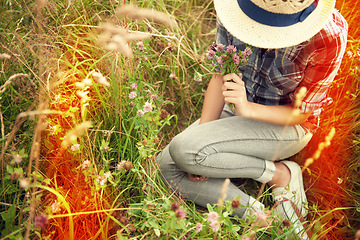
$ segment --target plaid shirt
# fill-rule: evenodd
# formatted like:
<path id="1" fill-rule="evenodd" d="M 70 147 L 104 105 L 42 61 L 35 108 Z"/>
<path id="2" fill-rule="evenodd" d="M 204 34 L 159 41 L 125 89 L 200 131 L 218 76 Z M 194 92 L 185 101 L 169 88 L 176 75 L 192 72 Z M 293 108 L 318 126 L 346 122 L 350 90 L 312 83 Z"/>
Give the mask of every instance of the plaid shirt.
<path id="1" fill-rule="evenodd" d="M 248 101 L 266 105 L 281 105 L 290 104 L 295 101 L 297 91 L 303 86 L 307 88 L 307 92 L 300 107 L 301 113 L 311 112 L 314 117 L 319 116 L 322 108 L 332 103 L 332 99 L 327 97 L 327 93 L 340 66 L 341 61 L 345 51 L 347 40 L 348 25 L 346 21 L 337 10 L 334 10 L 331 20 L 326 25 L 320 32 L 310 39 L 299 45 L 292 47 L 277 49 L 269 49 L 253 48 L 253 52 L 249 57 L 247 65 L 240 67 L 247 92 Z M 238 49 L 243 50 L 247 45 L 230 34 L 218 20 L 217 25 L 216 42 L 225 45 L 234 45 Z"/>

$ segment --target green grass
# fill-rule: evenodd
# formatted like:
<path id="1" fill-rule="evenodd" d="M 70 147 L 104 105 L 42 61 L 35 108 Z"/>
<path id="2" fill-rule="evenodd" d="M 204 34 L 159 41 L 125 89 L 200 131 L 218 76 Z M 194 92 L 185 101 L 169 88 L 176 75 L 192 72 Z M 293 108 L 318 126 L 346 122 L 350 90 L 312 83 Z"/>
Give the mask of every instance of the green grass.
<path id="1" fill-rule="evenodd" d="M 1 139 L 2 149 L 0 210 L 1 214 L 1 239 L 80 239 L 80 235 L 88 239 L 151 239 L 236 239 L 250 235 L 252 230 L 258 230 L 257 236 L 262 239 L 286 239 L 292 228 L 283 227 L 281 222 L 266 229 L 260 229 L 250 223 L 227 214 L 233 211 L 229 202 L 223 207 L 211 206 L 207 209 L 200 208 L 168 191 L 159 176 L 155 156 L 174 136 L 199 117 L 206 85 L 210 75 L 210 67 L 205 62 L 204 53 L 214 38 L 215 14 L 211 1 L 130 1 L 140 7 L 151 8 L 174 15 L 179 28 L 172 30 L 163 25 L 145 20 L 137 21 L 115 15 L 116 8 L 124 1 L 50 1 L 40 10 L 34 1 L 18 0 L 8 0 L 0 3 L 0 53 L 8 53 L 12 58 L 0 60 L 0 82 L 2 86 L 13 74 L 23 73 L 29 76 L 15 78 L 1 95 Z M 349 209 L 343 231 L 333 224 L 337 220 L 332 215 L 344 210 L 336 206 L 330 210 L 316 200 L 324 194 L 320 188 L 312 189 L 311 221 L 320 235 L 342 236 L 357 229 L 360 205 L 358 168 L 358 125 L 352 122 L 353 144 L 348 150 L 353 158 L 344 164 L 346 184 L 344 188 L 346 194 L 341 200 L 343 209 Z M 145 50 L 139 50 L 135 41 L 129 44 L 133 51 L 133 58 L 127 58 L 116 52 L 107 51 L 97 40 L 102 33 L 99 25 L 105 22 L 111 22 L 135 31 L 151 32 L 152 37 L 144 41 Z M 76 133 L 76 137 L 66 149 L 62 146 L 65 137 L 84 121 L 92 121 L 92 127 Z M 221 231 L 213 233 L 206 218 L 209 211 L 219 212 L 221 223 Z M 82 90 L 75 86 L 85 78 L 90 78 L 93 84 L 87 88 L 89 100 L 82 99 L 76 91 Z M 90 71 L 96 71 L 104 75 L 111 86 L 106 86 L 96 82 Z M 148 101 L 154 109 L 141 117 L 136 113 Z M 171 210 L 173 202 L 179 202 L 187 216 L 184 220 L 178 216 L 180 210 Z M 132 168 L 117 170 L 117 164 L 123 161 L 132 162 Z M 347 116 L 359 118 L 359 106 L 352 107 Z M 21 112 L 40 110 L 30 117 L 16 119 Z M 43 213 L 49 218 L 46 227 L 42 228 L 38 217 Z M 310 147 L 307 153 L 298 156 L 301 162 L 315 151 Z M 30 185 L 24 189 L 18 185 L 21 179 L 30 180 Z M 17 154 L 23 156 L 22 163 L 15 163 L 12 157 Z M 109 170 L 111 174 L 104 186 L 100 181 Z M 199 233 L 195 232 L 196 223 L 201 223 L 204 229 Z M 52 209 L 55 200 L 61 204 L 59 212 Z M 90 168 L 81 168 L 85 160 L 90 160 Z M 194 75 L 203 77 L 201 83 L 194 81 Z M 137 97 L 129 100 L 129 93 L 136 91 Z M 69 147 L 79 144 L 80 149 L 73 151 Z M 321 142 L 326 132 L 322 133 L 316 138 Z M 358 96 L 358 87 L 356 83 L 354 97 Z M 131 84 L 138 84 L 136 89 L 131 89 Z M 264 193 L 264 201 L 271 202 Z M 45 109 L 57 112 L 44 113 Z M 156 94 L 158 98 L 149 98 Z"/>

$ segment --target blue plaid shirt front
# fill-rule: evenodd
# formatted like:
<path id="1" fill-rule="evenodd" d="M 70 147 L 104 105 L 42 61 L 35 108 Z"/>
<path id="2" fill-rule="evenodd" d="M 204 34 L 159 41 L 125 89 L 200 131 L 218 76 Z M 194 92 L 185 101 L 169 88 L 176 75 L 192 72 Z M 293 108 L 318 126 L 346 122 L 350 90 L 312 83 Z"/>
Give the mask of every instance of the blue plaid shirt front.
<path id="1" fill-rule="evenodd" d="M 278 49 L 264 49 L 253 47 L 253 53 L 249 56 L 248 63 L 240 68 L 247 92 L 247 97 L 248 101 L 265 105 L 284 105 L 293 103 L 296 98 L 296 94 L 299 89 L 304 86 L 307 88 L 307 93 L 302 101 L 300 108 L 301 112 L 311 112 L 314 117 L 320 115 L 321 109 L 331 103 L 332 99 L 327 97 L 327 93 L 339 68 L 343 56 L 345 52 L 348 26 L 345 20 L 336 9 L 334 10 L 333 17 L 323 29 L 311 39 L 299 45 L 291 47 Z M 216 42 L 225 45 L 223 46 L 233 45 L 239 50 L 244 50 L 247 44 L 232 36 L 218 20 L 217 23 Z"/>

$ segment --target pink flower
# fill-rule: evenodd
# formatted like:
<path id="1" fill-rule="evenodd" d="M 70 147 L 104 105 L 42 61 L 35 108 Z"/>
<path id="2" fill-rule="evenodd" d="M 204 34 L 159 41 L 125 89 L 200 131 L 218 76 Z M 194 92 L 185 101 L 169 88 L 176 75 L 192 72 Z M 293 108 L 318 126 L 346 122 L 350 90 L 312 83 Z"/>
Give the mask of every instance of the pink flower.
<path id="1" fill-rule="evenodd" d="M 154 101 L 157 100 L 158 96 L 157 94 L 152 94 L 150 97 L 150 99 Z"/>
<path id="2" fill-rule="evenodd" d="M 217 44 L 216 49 L 216 50 L 221 52 L 222 50 L 223 52 L 224 46 L 223 44 L 222 44 Z"/>
<path id="3" fill-rule="evenodd" d="M 44 228 L 48 223 L 48 217 L 46 215 L 42 214 L 38 215 L 35 218 L 35 227 L 40 228 Z"/>
<path id="4" fill-rule="evenodd" d="M 252 52 L 251 48 L 247 47 L 246 47 L 244 51 L 244 52 L 246 56 L 250 56 L 252 53 Z"/>
<path id="5" fill-rule="evenodd" d="M 129 93 L 129 99 L 133 99 L 137 97 L 137 93 L 133 91 Z"/>
<path id="6" fill-rule="evenodd" d="M 75 144 L 71 146 L 71 151 L 75 152 L 79 150 L 80 148 L 80 144 Z"/>
<path id="7" fill-rule="evenodd" d="M 146 101 L 144 105 L 144 108 L 143 110 L 146 114 L 146 112 L 150 112 L 154 109 L 153 108 L 150 102 Z"/>
<path id="8" fill-rule="evenodd" d="M 219 57 L 216 59 L 217 63 L 221 65 L 225 63 L 222 57 Z"/>
<path id="9" fill-rule="evenodd" d="M 201 223 L 197 223 L 195 227 L 195 232 L 198 233 L 202 231 L 202 224 Z"/>
<path id="10" fill-rule="evenodd" d="M 267 217 L 265 213 L 263 211 L 257 210 L 255 213 L 257 219 L 260 220 L 266 221 Z"/>
<path id="11" fill-rule="evenodd" d="M 231 54 L 231 53 L 235 53 L 237 50 L 235 46 L 233 45 L 228 45 L 227 48 L 227 52 Z"/>
<path id="12" fill-rule="evenodd" d="M 215 51 L 211 50 L 208 50 L 206 53 L 206 57 L 209 59 L 213 59 L 215 56 Z"/>
<path id="13" fill-rule="evenodd" d="M 176 79 L 176 75 L 173 73 L 172 72 L 169 76 L 170 79 Z"/>
<path id="14" fill-rule="evenodd" d="M 140 110 L 137 111 L 137 115 L 140 117 L 144 116 L 144 111 L 140 109 Z"/>
<path id="15" fill-rule="evenodd" d="M 131 84 L 130 86 L 132 90 L 136 90 L 137 88 L 137 84 L 135 83 Z"/>
<path id="16" fill-rule="evenodd" d="M 233 54 L 232 57 L 233 62 L 237 65 L 240 63 L 240 58 L 237 54 Z"/>
<path id="17" fill-rule="evenodd" d="M 144 48 L 144 43 L 141 41 L 136 43 L 137 47 L 139 50 L 143 50 Z"/>
<path id="18" fill-rule="evenodd" d="M 209 225 L 214 232 L 215 232 L 219 231 L 220 225 L 220 224 L 217 220 L 212 222 L 209 224 Z"/>
<path id="19" fill-rule="evenodd" d="M 132 108 L 134 105 L 135 104 L 131 101 L 129 104 L 130 107 Z"/>
<path id="20" fill-rule="evenodd" d="M 81 168 L 83 170 L 85 170 L 89 168 L 91 164 L 92 163 L 88 160 L 86 160 L 82 163 Z"/>
<path id="21" fill-rule="evenodd" d="M 178 208 L 175 213 L 175 214 L 178 219 L 182 219 L 186 218 L 187 214 L 186 213 L 182 208 Z"/>
<path id="22" fill-rule="evenodd" d="M 61 204 L 55 200 L 53 204 L 52 203 L 51 208 L 53 213 L 57 213 L 61 211 Z"/>
<path id="23" fill-rule="evenodd" d="M 124 165 L 126 161 L 121 161 L 121 162 L 117 164 L 117 170 L 119 171 L 124 168 Z"/>
<path id="24" fill-rule="evenodd" d="M 208 221 L 211 222 L 217 221 L 219 217 L 218 213 L 214 211 L 210 212 L 208 214 Z"/>

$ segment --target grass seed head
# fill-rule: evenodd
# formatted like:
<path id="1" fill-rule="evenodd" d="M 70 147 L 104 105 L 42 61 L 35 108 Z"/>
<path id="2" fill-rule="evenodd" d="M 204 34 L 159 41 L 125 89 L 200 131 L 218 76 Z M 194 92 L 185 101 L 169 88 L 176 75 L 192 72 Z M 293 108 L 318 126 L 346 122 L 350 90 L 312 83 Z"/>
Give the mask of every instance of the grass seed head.
<path id="1" fill-rule="evenodd" d="M 140 8 L 134 5 L 128 4 L 117 9 L 117 15 L 121 15 L 129 17 L 135 20 L 147 19 L 158 23 L 164 24 L 174 29 L 177 25 L 176 26 L 176 21 L 167 14 L 166 14 L 162 12 L 151 9 L 148 9 Z"/>

